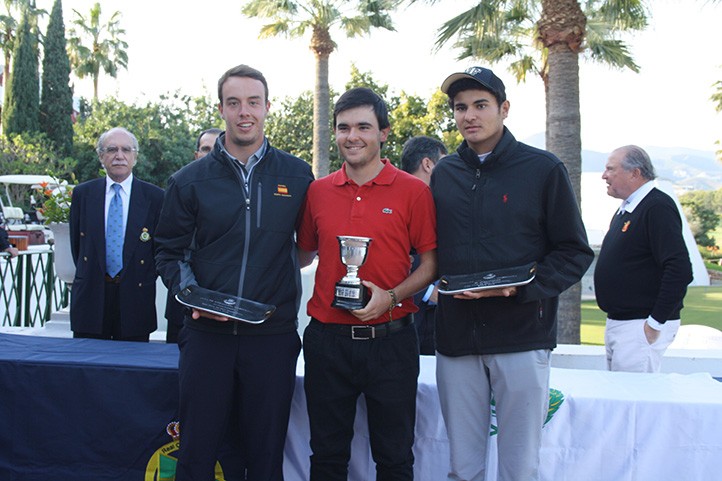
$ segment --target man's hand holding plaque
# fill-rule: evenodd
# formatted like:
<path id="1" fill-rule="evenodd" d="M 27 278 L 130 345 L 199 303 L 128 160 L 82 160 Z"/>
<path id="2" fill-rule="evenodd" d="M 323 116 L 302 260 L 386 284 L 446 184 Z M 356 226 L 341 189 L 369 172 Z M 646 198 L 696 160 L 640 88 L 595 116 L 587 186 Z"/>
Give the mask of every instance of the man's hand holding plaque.
<path id="1" fill-rule="evenodd" d="M 458 298 L 475 299 L 485 297 L 508 297 L 516 295 L 517 286 L 521 286 L 529 283 L 534 279 L 536 271 L 536 263 L 530 263 L 522 266 L 492 270 L 478 273 L 442 276 L 439 282 L 439 294 L 453 295 Z"/>
<path id="2" fill-rule="evenodd" d="M 231 319 L 253 324 L 260 324 L 269 318 L 275 310 L 275 306 L 254 301 L 206 289 L 195 285 L 191 285 L 181 290 L 176 296 L 177 301 L 191 308 L 201 316 L 208 312 L 211 316 L 204 316 L 221 321 Z"/>

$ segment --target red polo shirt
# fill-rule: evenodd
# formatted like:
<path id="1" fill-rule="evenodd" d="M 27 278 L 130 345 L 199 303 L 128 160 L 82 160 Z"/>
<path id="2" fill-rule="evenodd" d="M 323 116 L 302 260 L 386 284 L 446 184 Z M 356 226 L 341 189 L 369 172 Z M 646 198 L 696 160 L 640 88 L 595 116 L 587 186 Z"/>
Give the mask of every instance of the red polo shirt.
<path id="1" fill-rule="evenodd" d="M 337 235 L 372 237 L 366 261 L 359 269 L 359 278 L 372 282 L 384 289 L 394 288 L 409 276 L 411 264 L 409 254 L 413 248 L 420 254 L 436 248 L 436 213 L 430 189 L 423 181 L 396 168 L 386 159 L 381 159 L 385 166 L 374 179 L 360 186 L 347 177 L 344 164 L 341 169 L 312 183 L 309 188 L 301 224 L 298 233 L 298 244 L 303 250 L 312 251 L 318 250 L 319 261 L 316 273 L 314 291 L 308 303 L 308 314 L 324 323 L 358 324 L 362 322 L 346 310 L 331 307 L 337 282 L 346 274 L 346 268 L 341 261 Z M 417 310 L 412 298 L 407 298 L 392 312 L 393 320 Z M 387 313 L 368 324 L 386 323 L 390 319 Z"/>

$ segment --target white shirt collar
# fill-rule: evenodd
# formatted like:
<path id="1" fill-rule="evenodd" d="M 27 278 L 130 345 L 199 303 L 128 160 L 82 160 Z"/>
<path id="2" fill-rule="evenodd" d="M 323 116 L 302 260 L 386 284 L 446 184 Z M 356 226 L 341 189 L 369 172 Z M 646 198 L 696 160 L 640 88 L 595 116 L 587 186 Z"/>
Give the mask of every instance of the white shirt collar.
<path id="1" fill-rule="evenodd" d="M 133 179 L 133 175 L 131 171 L 131 173 L 126 179 L 119 183 L 121 186 L 122 191 L 129 195 Z M 106 195 L 112 191 L 112 185 L 119 182 L 113 181 L 110 177 L 106 175 Z"/>
<path id="2" fill-rule="evenodd" d="M 631 213 L 641 202 L 651 190 L 655 188 L 655 180 L 650 180 L 641 186 L 629 196 L 625 200 L 620 208 L 620 209 Z"/>

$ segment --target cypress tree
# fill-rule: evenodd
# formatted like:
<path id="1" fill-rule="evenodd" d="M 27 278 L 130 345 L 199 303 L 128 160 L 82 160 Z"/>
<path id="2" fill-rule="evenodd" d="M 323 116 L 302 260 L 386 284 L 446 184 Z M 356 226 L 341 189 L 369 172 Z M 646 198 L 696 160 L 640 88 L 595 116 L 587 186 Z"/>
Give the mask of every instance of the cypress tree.
<path id="1" fill-rule="evenodd" d="M 71 154 L 73 138 L 72 113 L 72 91 L 69 84 L 70 80 L 70 62 L 67 52 L 61 0 L 55 0 L 49 20 L 44 46 L 41 101 L 39 122 L 42 130 L 55 145 L 61 157 L 69 156 Z"/>
<path id="2" fill-rule="evenodd" d="M 8 82 L 3 113 L 3 130 L 6 137 L 13 134 L 39 132 L 39 83 L 38 44 L 37 31 L 31 24 L 28 12 L 26 8 L 22 15 L 13 55 L 13 68 Z"/>

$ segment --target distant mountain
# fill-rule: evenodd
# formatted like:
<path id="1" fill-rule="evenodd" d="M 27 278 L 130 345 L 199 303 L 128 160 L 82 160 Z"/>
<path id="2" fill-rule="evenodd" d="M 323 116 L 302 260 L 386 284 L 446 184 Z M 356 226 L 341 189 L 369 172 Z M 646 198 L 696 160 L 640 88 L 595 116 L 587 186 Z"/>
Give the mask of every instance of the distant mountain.
<path id="1" fill-rule="evenodd" d="M 701 151 L 682 147 L 663 147 L 643 146 L 653 160 L 658 177 L 671 181 L 678 192 L 697 190 L 716 190 L 722 188 L 722 162 L 717 161 L 714 152 Z M 582 150 L 582 172 L 600 172 L 604 170 L 608 154 L 589 150 Z M 544 132 L 521 140 L 526 143 L 543 149 L 545 144 Z"/>

